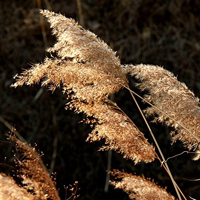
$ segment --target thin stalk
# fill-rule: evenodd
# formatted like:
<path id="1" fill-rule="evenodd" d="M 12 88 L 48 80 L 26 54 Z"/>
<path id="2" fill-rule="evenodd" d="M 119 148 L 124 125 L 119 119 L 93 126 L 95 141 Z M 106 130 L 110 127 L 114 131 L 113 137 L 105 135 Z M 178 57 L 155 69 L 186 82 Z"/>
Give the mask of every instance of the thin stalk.
<path id="1" fill-rule="evenodd" d="M 44 17 L 40 14 L 39 16 L 40 20 L 40 24 L 43 40 L 43 41 L 45 49 L 48 47 L 48 43 L 47 36 L 45 28 Z M 42 9 L 42 4 L 41 0 L 37 0 L 37 4 L 39 9 Z"/>
<path id="2" fill-rule="evenodd" d="M 13 133 L 19 138 L 22 142 L 27 143 L 26 141 L 16 129 L 7 121 L 1 116 L 0 117 L 0 122 L 1 122 Z"/>
<path id="3" fill-rule="evenodd" d="M 167 163 L 166 164 L 166 160 L 163 154 L 155 137 L 145 117 L 136 99 L 135 100 L 135 96 L 131 93 L 133 92 L 130 92 L 131 95 L 141 115 L 142 116 L 145 123 L 152 137 L 157 148 L 162 159 L 162 164 L 163 162 L 165 166 L 171 180 L 176 192 L 179 199 L 180 200 L 182 200 L 181 196 L 177 187 L 177 185 L 172 175 Z"/>
<path id="4" fill-rule="evenodd" d="M 112 158 L 112 150 L 109 150 L 108 152 L 107 167 L 107 171 L 105 184 L 104 191 L 105 193 L 108 192 L 109 187 L 110 175 L 111 168 Z M 114 94 L 111 94 L 110 99 L 112 102 L 114 99 Z"/>
<path id="5" fill-rule="evenodd" d="M 81 2 L 81 0 L 76 0 L 78 9 L 79 18 L 80 22 L 79 22 L 81 26 L 85 27 L 83 26 L 85 26 L 83 16 L 83 12 Z"/>
<path id="6" fill-rule="evenodd" d="M 184 200 L 188 200 L 187 199 L 179 187 L 175 181 L 175 183 L 177 188 L 184 199 Z M 169 176 L 169 171 L 167 169 L 165 165 L 162 165 L 162 166 L 168 174 Z M 160 159 L 159 157 L 158 160 L 161 162 L 159 163 L 163 163 Z"/>
<path id="7" fill-rule="evenodd" d="M 108 152 L 107 167 L 106 181 L 105 182 L 104 192 L 108 192 L 110 177 L 111 166 L 112 158 L 112 150 L 109 150 Z"/>

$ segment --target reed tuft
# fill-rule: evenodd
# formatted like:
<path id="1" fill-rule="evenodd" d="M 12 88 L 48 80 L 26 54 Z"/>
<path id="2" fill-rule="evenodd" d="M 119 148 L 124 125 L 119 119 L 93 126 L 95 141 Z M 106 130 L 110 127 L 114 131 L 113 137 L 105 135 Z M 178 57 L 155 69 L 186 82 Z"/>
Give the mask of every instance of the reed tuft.
<path id="1" fill-rule="evenodd" d="M 92 33 L 83 29 L 83 28 L 75 23 L 74 20 L 66 18 L 64 16 L 48 11 L 42 11 L 41 13 L 46 16 L 51 25 L 53 32 L 56 36 L 58 41 L 53 48 L 48 48 L 50 53 L 56 52 L 57 57 L 50 58 L 46 58 L 44 63 L 34 65 L 31 69 L 24 71 L 21 75 L 16 76 L 17 82 L 13 84 L 13 87 L 22 86 L 23 84 L 30 85 L 38 83 L 43 79 L 42 86 L 49 86 L 49 89 L 53 91 L 57 88 L 62 88 L 63 93 L 69 94 L 68 96 L 71 100 L 67 108 L 73 109 L 79 112 L 84 112 L 88 117 L 92 117 L 95 119 L 91 123 L 96 126 L 90 135 L 89 134 L 88 140 L 93 141 L 105 138 L 108 145 L 105 149 L 113 149 L 123 154 L 124 157 L 132 159 L 136 163 L 142 161 L 151 162 L 155 159 L 156 155 L 154 148 L 149 144 L 143 134 L 137 128 L 133 122 L 122 112 L 120 112 L 116 109 L 112 109 L 108 102 L 108 95 L 112 94 L 128 84 L 124 68 L 120 63 L 119 59 L 113 51 L 104 42 L 99 39 Z M 113 102 L 111 104 L 115 105 Z"/>
<path id="2" fill-rule="evenodd" d="M 155 151 L 153 146 L 149 144 L 147 140 L 143 134 L 129 118 L 120 110 L 118 108 L 113 102 L 109 101 L 113 105 L 109 105 L 108 103 L 100 101 L 101 102 L 93 102 L 93 104 L 86 104 L 77 100 L 70 102 L 72 108 L 76 108 L 76 112 L 82 112 L 86 113 L 88 117 L 92 117 L 96 120 L 89 122 L 95 125 L 94 128 L 87 138 L 88 141 L 96 141 L 101 139 L 105 139 L 106 146 L 102 147 L 101 150 L 110 150 L 108 149 L 114 150 L 123 154 L 125 158 L 131 159 L 136 163 L 141 162 L 139 161 L 151 162 L 155 159 L 156 155 Z"/>
<path id="3" fill-rule="evenodd" d="M 114 176 L 117 181 L 111 181 L 110 183 L 117 189 L 121 189 L 125 191 L 125 192 L 129 194 L 129 198 L 131 199 L 144 200 L 175 200 L 174 196 L 166 192 L 166 190 L 162 188 L 153 182 L 148 179 L 146 179 L 143 177 L 138 176 L 130 174 L 123 172 L 117 171 L 119 170 L 113 170 L 115 171 L 111 172 L 111 175 Z"/>
<path id="4" fill-rule="evenodd" d="M 161 67 L 157 66 L 149 65 L 145 65 L 141 64 L 132 67 L 130 71 L 131 75 L 136 77 L 141 82 L 137 85 L 142 91 L 147 90 L 149 91 L 145 96 L 145 101 L 150 102 L 153 106 L 148 107 L 145 111 L 148 116 L 152 115 L 155 117 L 155 121 L 161 122 L 173 127 L 176 131 L 171 133 L 173 136 L 173 142 L 174 142 L 180 139 L 189 150 L 194 149 L 198 151 L 200 147 L 200 129 L 199 131 L 200 123 L 200 114 L 199 99 L 195 96 L 193 92 L 189 90 L 187 86 L 183 83 L 179 82 L 175 76 L 170 72 Z M 200 154 L 196 154 L 198 155 L 193 159 L 198 159 Z"/>
<path id="5" fill-rule="evenodd" d="M 122 154 L 126 158 L 130 159 L 136 164 L 139 162 L 152 162 L 157 158 L 167 172 L 173 184 L 179 199 L 181 199 L 180 192 L 185 199 L 173 177 L 160 148 L 144 116 L 144 118 L 160 155 L 157 154 L 153 145 L 149 144 L 143 133 L 138 129 L 134 123 L 117 105 L 117 104 L 109 99 L 110 95 L 117 92 L 121 89 L 126 88 L 131 92 L 128 85 L 127 74 L 133 76 L 141 82 L 136 85 L 143 91 L 147 91 L 144 101 L 150 105 L 145 111 L 147 116 L 153 115 L 156 119 L 153 121 L 163 122 L 174 128 L 173 137 L 173 142 L 181 140 L 189 150 L 196 150 L 197 155 L 194 159 L 199 159 L 198 154 L 200 150 L 200 134 L 199 130 L 200 124 L 200 117 L 199 100 L 187 87 L 184 83 L 179 82 L 175 76 L 170 72 L 158 66 L 148 65 L 129 65 L 123 66 L 114 51 L 94 34 L 77 24 L 73 19 L 69 19 L 60 14 L 45 10 L 40 13 L 45 16 L 50 23 L 54 34 L 57 38 L 57 42 L 53 47 L 48 49 L 51 56 L 45 59 L 43 63 L 33 65 L 30 69 L 26 70 L 19 75 L 16 75 L 16 82 L 11 86 L 16 87 L 24 85 L 33 85 L 41 82 L 41 86 L 46 86 L 53 92 L 56 88 L 60 88 L 70 102 L 66 105 L 66 109 L 71 109 L 78 113 L 83 113 L 87 116 L 86 123 L 90 124 L 93 129 L 86 140 L 91 142 L 104 139 L 105 145 L 100 150 L 114 150 Z M 128 193 L 130 198 L 139 200 L 152 199 L 174 200 L 175 198 L 153 182 L 145 178 L 118 171 L 114 171 L 110 173 L 117 179 L 122 179 L 119 181 L 111 181 L 112 185 L 123 190 Z M 47 196 L 52 199 L 59 199 L 53 182 L 49 178 L 39 162 L 39 157 L 34 157 L 35 154 L 32 149 L 17 140 L 17 143 L 23 151 L 26 158 L 24 163 L 19 163 L 20 169 L 24 183 L 27 187 L 37 188 L 41 188 L 47 192 L 41 195 Z M 33 163 L 37 167 L 35 172 L 32 167 Z M 134 100 L 133 92 L 131 94 Z"/>
<path id="6" fill-rule="evenodd" d="M 15 145 L 16 150 L 18 155 L 21 155 L 21 158 L 16 158 L 15 161 L 16 167 L 18 168 L 17 172 L 17 176 L 21 181 L 23 188 L 27 190 L 31 194 L 34 196 L 34 199 L 43 199 L 60 200 L 55 186 L 55 182 L 52 180 L 43 163 L 41 159 L 41 155 L 39 155 L 36 151 L 36 149 L 23 142 L 22 142 L 14 136 L 10 136 L 10 139 Z"/>
<path id="7" fill-rule="evenodd" d="M 12 177 L 6 175 L 1 173 L 0 176 L 0 199 L 3 200 L 35 200 L 34 196 L 27 191 L 27 190 L 22 187 L 18 187 L 20 186 L 14 181 Z"/>

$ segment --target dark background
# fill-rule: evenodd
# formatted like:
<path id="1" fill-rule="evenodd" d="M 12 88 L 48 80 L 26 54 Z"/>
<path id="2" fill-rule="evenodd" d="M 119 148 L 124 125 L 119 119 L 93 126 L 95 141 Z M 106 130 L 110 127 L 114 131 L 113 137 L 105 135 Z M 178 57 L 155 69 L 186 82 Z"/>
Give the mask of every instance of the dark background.
<path id="1" fill-rule="evenodd" d="M 29 68 L 31 63 L 42 62 L 46 55 L 44 40 L 42 36 L 41 25 L 38 9 L 40 7 L 35 0 L 10 0 L 0 2 L 0 116 L 16 129 L 27 141 L 33 145 L 37 144 L 37 148 L 44 153 L 43 160 L 49 169 L 50 167 L 56 139 L 57 139 L 57 155 L 54 170 L 57 174 L 57 187 L 60 191 L 60 195 L 64 200 L 65 196 L 64 185 L 68 185 L 78 181 L 80 189 L 80 199 L 128 199 L 127 194 L 110 186 L 108 194 L 104 192 L 107 163 L 107 152 L 98 152 L 104 141 L 91 144 L 84 142 L 90 130 L 89 126 L 79 122 L 85 117 L 64 109 L 66 100 L 61 91 L 57 90 L 52 94 L 45 87 L 37 100 L 35 95 L 40 91 L 40 86 L 16 88 L 9 88 L 14 81 L 13 76 L 17 73 L 21 73 L 22 69 Z M 200 0 L 171 0 L 165 1 L 143 0 L 81 0 L 85 27 L 96 34 L 107 43 L 117 52 L 123 64 L 128 63 L 137 64 L 142 63 L 160 65 L 173 72 L 179 80 L 185 82 L 190 89 L 195 92 L 196 96 L 200 96 L 200 68 L 199 64 L 200 42 Z M 199 181 L 187 181 L 200 178 L 200 161 L 191 161 L 191 155 L 185 154 L 167 161 L 176 180 L 186 197 L 200 198 L 200 186 Z M 168 176 L 157 161 L 149 164 L 142 163 L 135 166 L 132 161 L 123 159 L 121 155 L 113 152 L 112 159 L 112 169 L 118 169 L 152 178 L 156 182 L 163 187 L 167 186 L 169 192 L 175 195 L 174 190 Z M 152 143 L 142 119 L 127 91 L 121 91 L 114 95 L 114 99 L 133 120 L 150 141 Z M 12 173 L 12 168 L 4 165 L 5 161 L 9 166 L 13 166 L 13 159 L 12 146 L 6 139 L 9 130 L 1 120 L 0 125 L 0 152 L 1 172 Z M 182 144 L 178 142 L 171 147 L 168 127 L 152 124 L 151 125 L 166 158 L 184 151 Z M 50 0 L 45 2 L 41 0 L 43 9 L 50 9 L 55 12 L 61 13 L 78 21 L 79 17 L 76 0 Z M 52 46 L 56 40 L 51 34 L 49 24 L 45 22 L 48 46 Z M 134 80 L 130 79 L 130 85 L 134 90 Z"/>

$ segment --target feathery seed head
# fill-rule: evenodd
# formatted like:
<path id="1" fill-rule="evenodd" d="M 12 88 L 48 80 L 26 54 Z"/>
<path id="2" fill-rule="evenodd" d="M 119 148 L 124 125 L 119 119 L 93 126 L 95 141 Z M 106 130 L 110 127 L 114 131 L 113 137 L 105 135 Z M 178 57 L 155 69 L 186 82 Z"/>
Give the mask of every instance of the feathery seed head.
<path id="1" fill-rule="evenodd" d="M 14 143 L 15 143 L 16 149 L 17 152 L 22 155 L 22 159 L 16 159 L 15 161 L 18 168 L 17 174 L 22 180 L 23 187 L 29 191 L 33 191 L 34 196 L 35 198 L 33 199 L 46 199 L 59 200 L 58 194 L 56 188 L 55 189 L 55 184 L 50 177 L 48 173 L 44 167 L 40 155 L 37 154 L 36 149 L 31 147 L 27 144 L 22 142 L 14 136 L 10 136 L 10 140 Z"/>
<path id="2" fill-rule="evenodd" d="M 25 189 L 22 187 L 18 186 L 12 178 L 1 173 L 0 176 L 0 199 L 3 200 L 19 200 L 19 197 L 22 200 L 35 200 L 35 196 L 31 194 Z"/>
<path id="3" fill-rule="evenodd" d="M 200 141 L 200 129 L 199 131 L 200 123 L 200 114 L 199 99 L 195 97 L 192 91 L 190 91 L 184 83 L 179 82 L 175 76 L 170 72 L 158 66 L 149 65 L 145 65 L 141 64 L 141 65 L 132 66 L 131 75 L 142 81 L 138 85 L 141 90 L 149 90 L 147 95 L 145 96 L 145 100 L 155 105 L 146 109 L 146 115 L 152 115 L 156 113 L 159 116 L 154 119 L 160 122 L 165 122 L 169 126 L 173 126 L 177 133 L 173 137 L 173 141 L 181 140 L 188 149 L 198 149 Z"/>
<path id="4" fill-rule="evenodd" d="M 57 54 L 57 58 L 46 58 L 44 63 L 35 65 L 30 69 L 24 72 L 20 76 L 16 76 L 17 82 L 11 86 L 17 87 L 25 84 L 29 85 L 37 83 L 42 79 L 45 79 L 42 85 L 47 85 L 53 90 L 57 87 L 63 85 L 63 91 L 66 92 L 72 90 L 76 98 L 81 98 L 89 101 L 100 98 L 104 96 L 109 95 L 120 90 L 123 86 L 128 84 L 127 78 L 119 59 L 110 47 L 102 41 L 94 34 L 84 29 L 73 20 L 65 17 L 63 15 L 45 10 L 40 12 L 45 16 L 51 24 L 53 31 L 57 38 L 57 42 L 54 47 L 47 49 L 50 53 L 54 52 Z"/>
<path id="5" fill-rule="evenodd" d="M 93 117 L 95 122 L 95 128 L 89 136 L 89 141 L 99 140 L 105 137 L 107 146 L 103 149 L 113 149 L 123 154 L 126 158 L 130 158 L 136 163 L 143 160 L 146 162 L 152 162 L 155 158 L 155 150 L 147 141 L 143 135 L 129 119 L 124 114 L 112 109 L 105 101 L 109 95 L 117 91 L 124 86 L 127 86 L 128 82 L 126 78 L 126 72 L 115 52 L 112 51 L 110 47 L 90 32 L 85 30 L 74 21 L 63 16 L 49 11 L 42 11 L 41 13 L 46 16 L 51 25 L 53 32 L 57 38 L 57 43 L 47 51 L 56 53 L 57 58 L 46 58 L 43 64 L 37 64 L 17 77 L 18 78 L 17 82 L 12 86 L 16 87 L 25 84 L 29 85 L 37 83 L 42 80 L 42 86 L 49 86 L 53 92 L 56 88 L 61 87 L 63 91 L 69 94 L 72 101 L 69 102 L 69 106 L 79 112 L 83 112 L 89 117 Z"/>
<path id="6" fill-rule="evenodd" d="M 113 104 L 113 106 L 109 105 L 105 102 L 99 101 L 101 102 L 93 102 L 93 104 L 86 104 L 75 99 L 71 105 L 72 108 L 76 108 L 76 112 L 83 112 L 87 114 L 87 115 L 96 119 L 94 128 L 92 132 L 87 139 L 89 141 L 96 141 L 104 138 L 107 146 L 102 147 L 101 150 L 107 150 L 111 149 L 116 151 L 124 155 L 124 157 L 132 160 L 136 163 L 141 162 L 139 161 L 151 162 L 155 159 L 156 153 L 153 146 L 149 144 L 147 140 L 144 136 L 130 119 L 123 113 Z"/>
<path id="7" fill-rule="evenodd" d="M 111 172 L 111 175 L 115 176 L 116 179 L 122 179 L 119 181 L 111 181 L 110 183 L 116 188 L 124 190 L 125 192 L 129 194 L 130 199 L 141 200 L 175 200 L 175 197 L 168 193 L 167 192 L 166 190 L 157 185 L 153 182 L 143 177 L 138 176 L 130 174 L 123 172 L 117 171 L 119 170 L 113 170 L 115 171 Z"/>

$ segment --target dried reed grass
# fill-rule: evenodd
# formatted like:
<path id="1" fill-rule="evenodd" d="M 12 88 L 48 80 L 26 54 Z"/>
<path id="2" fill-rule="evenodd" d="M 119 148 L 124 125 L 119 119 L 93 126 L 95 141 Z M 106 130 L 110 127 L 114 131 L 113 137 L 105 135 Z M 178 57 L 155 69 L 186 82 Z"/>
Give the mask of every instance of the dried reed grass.
<path id="1" fill-rule="evenodd" d="M 199 130 L 200 124 L 200 114 L 199 99 L 195 96 L 193 92 L 189 90 L 187 86 L 183 83 L 179 82 L 175 76 L 170 72 L 161 67 L 157 66 L 149 65 L 145 65 L 141 65 L 133 66 L 130 71 L 131 75 L 136 77 L 137 79 L 141 81 L 137 86 L 143 91 L 145 90 L 149 92 L 145 96 L 144 100 L 154 105 L 145 109 L 145 113 L 149 116 L 154 115 L 154 122 L 160 122 L 172 127 L 176 130 L 171 133 L 173 136 L 173 142 L 175 142 L 180 139 L 189 150 L 193 149 L 197 151 L 197 156 L 193 159 L 197 160 L 199 157 L 198 151 L 200 147 L 199 145 L 200 141 L 200 134 Z"/>
<path id="2" fill-rule="evenodd" d="M 42 11 L 41 13 L 46 16 L 52 27 L 58 41 L 53 47 L 47 50 L 51 54 L 51 58 L 46 58 L 44 63 L 34 65 L 31 69 L 25 71 L 20 75 L 16 76 L 17 81 L 11 86 L 16 87 L 25 85 L 30 85 L 38 83 L 43 80 L 42 86 L 48 86 L 52 92 L 57 88 L 61 88 L 63 92 L 68 94 L 69 103 L 65 108 L 72 109 L 77 113 L 84 112 L 88 118 L 87 122 L 94 126 L 92 131 L 88 138 L 89 141 L 93 141 L 105 139 L 106 146 L 102 148 L 104 150 L 113 149 L 123 154 L 125 158 L 133 160 L 135 164 L 142 161 L 151 162 L 158 156 L 155 151 L 153 146 L 149 144 L 143 134 L 122 110 L 113 102 L 108 99 L 108 96 L 118 91 L 124 87 L 128 87 L 128 82 L 126 76 L 129 70 L 132 75 L 141 80 L 140 87 L 143 90 L 149 89 L 149 93 L 144 100 L 154 105 L 146 110 L 147 115 L 156 113 L 160 116 L 156 120 L 164 122 L 176 129 L 177 133 L 173 138 L 174 142 L 178 139 L 182 141 L 189 149 L 199 149 L 198 116 L 198 100 L 191 91 L 189 91 L 185 84 L 178 82 L 176 78 L 169 72 L 159 67 L 146 65 L 130 66 L 126 70 L 116 55 L 107 45 L 92 33 L 85 30 L 74 21 L 63 16 L 49 11 Z M 111 182 L 116 188 L 120 188 L 130 194 L 130 198 L 139 199 L 176 199 L 165 191 L 150 181 L 140 177 L 118 172 L 112 175 L 119 174 L 122 178 L 121 182 Z M 177 193 L 180 200 L 181 196 Z"/>
<path id="3" fill-rule="evenodd" d="M 111 172 L 112 176 L 113 176 L 120 181 L 112 181 L 110 182 L 115 188 L 124 190 L 126 192 L 129 194 L 129 198 L 131 199 L 144 200 L 175 200 L 174 196 L 166 192 L 166 190 L 162 188 L 153 182 L 149 179 L 145 179 L 144 177 L 138 176 L 115 170 L 116 171 Z"/>
<path id="4" fill-rule="evenodd" d="M 27 190 L 22 187 L 19 187 L 15 181 L 10 177 L 4 174 L 0 174 L 0 199 L 5 200 L 19 200 L 19 197 L 22 200 L 35 200 L 34 196 L 30 194 Z"/>
<path id="5" fill-rule="evenodd" d="M 13 84 L 13 87 L 22 86 L 23 84 L 30 85 L 37 83 L 41 80 L 44 79 L 42 86 L 49 86 L 50 90 L 54 91 L 56 87 L 61 87 L 63 92 L 69 94 L 68 98 L 72 99 L 69 107 L 79 112 L 83 112 L 89 117 L 94 117 L 96 121 L 95 123 L 95 128 L 90 136 L 90 141 L 105 138 L 108 145 L 107 149 L 114 149 L 120 152 L 137 163 L 142 160 L 149 162 L 154 160 L 156 154 L 153 147 L 146 140 L 143 135 L 127 117 L 124 113 L 117 111 L 117 109 L 111 109 L 111 106 L 108 106 L 106 102 L 107 96 L 117 91 L 128 84 L 124 68 L 120 63 L 119 59 L 113 51 L 102 41 L 96 37 L 93 33 L 86 31 L 80 26 L 75 23 L 73 19 L 68 19 L 61 15 L 48 11 L 43 11 L 42 14 L 46 16 L 51 23 L 51 26 L 58 39 L 58 43 L 48 50 L 51 53 L 56 52 L 57 58 L 47 58 L 43 64 L 37 64 L 30 69 L 23 72 L 20 76 L 16 76 L 17 82 Z"/>

